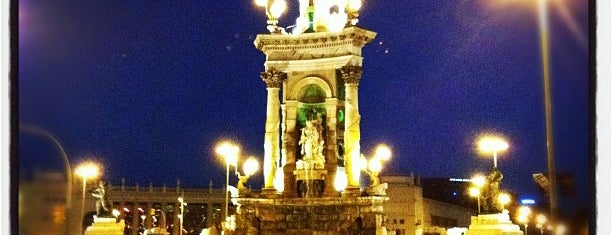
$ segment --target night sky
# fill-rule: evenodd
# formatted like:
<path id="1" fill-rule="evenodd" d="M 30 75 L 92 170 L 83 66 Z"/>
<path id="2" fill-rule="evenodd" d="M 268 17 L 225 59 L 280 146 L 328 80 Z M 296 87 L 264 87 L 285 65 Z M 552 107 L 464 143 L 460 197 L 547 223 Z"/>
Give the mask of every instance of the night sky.
<path id="1" fill-rule="evenodd" d="M 224 164 L 213 153 L 215 142 L 229 138 L 241 144 L 243 154 L 251 154 L 262 160 L 266 101 L 266 89 L 258 74 L 264 70 L 265 56 L 252 45 L 256 34 L 267 33 L 264 12 L 248 0 L 216 1 L 205 0 L 163 1 L 63 1 L 19 0 L 19 119 L 51 132 L 65 148 L 73 165 L 90 158 L 104 165 L 103 177 L 117 185 L 124 176 L 128 185 L 136 184 L 174 187 L 177 179 L 187 187 L 206 187 L 211 179 L 216 188 L 222 187 L 225 175 Z M 394 155 L 382 174 L 415 174 L 425 177 L 445 177 L 468 178 L 475 173 L 489 171 L 493 164 L 492 158 L 477 154 L 475 142 L 479 134 L 494 132 L 505 136 L 510 144 L 509 150 L 499 156 L 499 168 L 505 175 L 502 187 L 525 197 L 540 196 L 531 174 L 546 172 L 545 121 L 537 16 L 535 1 L 481 0 L 402 0 L 398 1 L 366 1 L 360 11 L 359 26 L 378 32 L 375 40 L 363 48 L 363 74 L 359 89 L 362 152 L 369 155 L 378 143 L 385 143 L 392 147 Z M 586 204 L 589 178 L 588 108 L 588 0 L 583 0 L 550 1 L 553 112 L 555 153 L 558 172 L 570 172 L 576 180 L 578 200 Z M 20 176 L 26 177 L 35 169 L 63 170 L 63 163 L 48 140 L 22 133 L 19 145 Z M 287 26 L 294 24 L 297 11 L 297 0 L 287 1 L 291 11 L 280 18 L 280 25 Z M 252 182 L 260 188 L 261 174 Z"/>

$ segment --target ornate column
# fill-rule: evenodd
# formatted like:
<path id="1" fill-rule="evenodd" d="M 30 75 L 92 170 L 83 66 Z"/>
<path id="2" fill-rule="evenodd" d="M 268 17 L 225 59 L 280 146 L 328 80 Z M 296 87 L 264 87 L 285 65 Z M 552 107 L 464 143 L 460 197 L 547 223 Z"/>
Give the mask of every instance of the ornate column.
<path id="1" fill-rule="evenodd" d="M 345 86 L 345 124 L 344 139 L 345 163 L 348 183 L 346 191 L 350 194 L 350 191 L 354 191 L 359 188 L 360 167 L 359 167 L 358 163 L 360 155 L 360 116 L 358 106 L 358 86 L 362 73 L 362 66 L 343 66 L 340 70 Z"/>
<path id="2" fill-rule="evenodd" d="M 269 193 L 275 193 L 276 191 L 273 184 L 277 166 L 276 163 L 280 156 L 279 142 L 280 134 L 279 130 L 280 122 L 279 114 L 280 110 L 279 91 L 284 79 L 286 78 L 286 74 L 282 72 L 274 70 L 269 70 L 260 74 L 262 79 L 266 84 L 267 88 L 267 104 L 265 128 L 264 151 L 264 163 L 263 167 L 264 171 L 264 187 L 263 191 Z"/>

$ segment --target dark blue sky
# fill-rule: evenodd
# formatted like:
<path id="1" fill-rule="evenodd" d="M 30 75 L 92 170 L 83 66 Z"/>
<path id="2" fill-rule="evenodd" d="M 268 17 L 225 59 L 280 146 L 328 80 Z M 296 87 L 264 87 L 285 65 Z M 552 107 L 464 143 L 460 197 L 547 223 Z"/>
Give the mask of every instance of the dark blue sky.
<path id="1" fill-rule="evenodd" d="M 42 127 L 56 136 L 66 149 L 73 165 L 89 157 L 104 164 L 104 177 L 116 184 L 124 176 L 130 184 L 174 185 L 177 178 L 186 186 L 201 187 L 213 180 L 215 187 L 221 187 L 225 173 L 223 163 L 217 160 L 212 151 L 217 140 L 229 138 L 241 143 L 243 152 L 262 158 L 266 97 L 265 85 L 259 77 L 265 58 L 253 45 L 254 36 L 266 32 L 264 12 L 248 0 L 222 1 L 197 0 L 173 1 L 63 1 L 19 0 L 19 114 L 21 120 Z M 376 39 L 364 48 L 364 72 L 360 85 L 361 140 L 362 152 L 369 154 L 377 143 L 384 142 L 393 147 L 394 157 L 384 172 L 395 174 L 415 173 L 424 177 L 469 177 L 474 173 L 488 171 L 492 166 L 492 159 L 477 155 L 475 141 L 479 134 L 493 131 L 505 135 L 510 143 L 510 150 L 499 157 L 499 166 L 504 175 L 503 187 L 525 196 L 539 195 L 531 174 L 546 171 L 545 122 L 537 22 L 535 4 L 501 4 L 491 7 L 491 0 L 413 0 L 409 1 L 366 1 L 360 13 L 359 26 L 378 32 Z M 553 110 L 557 170 L 572 172 L 579 189 L 587 190 L 589 166 L 588 143 L 588 48 L 586 41 L 588 25 L 588 0 L 566 0 L 567 18 L 560 3 L 550 4 Z M 24 172 L 36 168 L 61 170 L 62 163 L 47 141 L 25 134 L 20 141 L 20 169 Z M 281 17 L 281 25 L 287 26 L 293 24 L 298 1 L 287 1 L 294 15 Z M 581 199 L 586 197 L 586 192 L 580 190 Z"/>

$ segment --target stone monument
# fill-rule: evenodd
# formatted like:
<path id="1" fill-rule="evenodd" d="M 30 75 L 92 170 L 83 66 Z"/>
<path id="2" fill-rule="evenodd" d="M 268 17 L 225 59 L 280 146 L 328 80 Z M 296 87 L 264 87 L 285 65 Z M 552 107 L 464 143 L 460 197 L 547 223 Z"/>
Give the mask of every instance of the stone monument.
<path id="1" fill-rule="evenodd" d="M 359 7 L 361 3 L 357 0 L 299 0 L 300 15 L 295 22 L 296 26 L 290 31 L 278 26 L 279 18 L 286 5 L 282 0 L 256 1 L 266 9 L 269 34 L 258 34 L 254 45 L 266 55 L 265 70 L 260 75 L 267 88 L 267 104 L 264 143 L 264 187 L 260 194 L 235 198 L 237 209 L 235 224 L 227 222 L 228 233 L 242 234 L 387 234 L 384 226 L 385 216 L 382 205 L 389 199 L 382 192 L 375 195 L 365 194 L 360 187 L 360 118 L 358 103 L 358 88 L 362 73 L 362 47 L 373 40 L 377 33 L 356 26 Z M 345 182 L 346 188 L 336 188 L 333 182 Z"/>
<path id="2" fill-rule="evenodd" d="M 466 235 L 523 235 L 523 231 L 521 231 L 519 226 L 511 223 L 507 210 L 501 213 L 491 214 L 485 214 L 471 217 L 471 224 L 465 234 Z"/>
<path id="3" fill-rule="evenodd" d="M 483 200 L 483 206 L 484 212 L 489 214 L 481 214 L 471 217 L 471 223 L 468 230 L 464 235 L 523 235 L 523 231 L 521 231 L 519 226 L 512 223 L 509 216 L 508 211 L 504 209 L 503 205 L 499 202 L 498 197 L 500 194 L 500 187 L 503 176 L 500 170 L 496 167 L 494 167 L 491 173 L 487 177 L 486 184 L 484 185 Z"/>
<path id="4" fill-rule="evenodd" d="M 98 188 L 92 191 L 91 195 L 96 198 L 96 214 L 94 217 L 94 221 L 92 225 L 86 228 L 85 235 L 123 235 L 125 225 L 124 221 L 117 218 L 113 215 L 110 209 L 110 202 L 106 196 L 105 185 L 104 181 L 99 181 L 99 185 Z"/>

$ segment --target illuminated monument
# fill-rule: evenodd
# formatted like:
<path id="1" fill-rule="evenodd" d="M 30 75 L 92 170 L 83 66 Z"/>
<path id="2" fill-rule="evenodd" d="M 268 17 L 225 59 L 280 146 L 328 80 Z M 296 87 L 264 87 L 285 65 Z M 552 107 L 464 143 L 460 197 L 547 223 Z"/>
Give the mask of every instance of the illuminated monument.
<path id="1" fill-rule="evenodd" d="M 256 3 L 266 9 L 269 34 L 258 34 L 254 45 L 266 55 L 265 70 L 261 76 L 267 88 L 267 105 L 264 150 L 264 187 L 260 195 L 251 197 L 243 195 L 236 199 L 238 206 L 236 218 L 225 225 L 238 234 L 377 234 L 385 232 L 383 225 L 385 219 L 382 204 L 389 199 L 383 195 L 386 184 L 379 184 L 375 173 L 380 170 L 380 161 L 369 172 L 372 179 L 370 187 L 362 191 L 360 187 L 360 172 L 365 169 L 360 149 L 360 117 L 358 103 L 358 87 L 362 72 L 362 47 L 373 40 L 377 33 L 355 26 L 361 2 L 357 0 L 299 0 L 299 16 L 291 31 L 278 26 L 278 19 L 287 6 L 283 0 L 261 0 Z"/>

